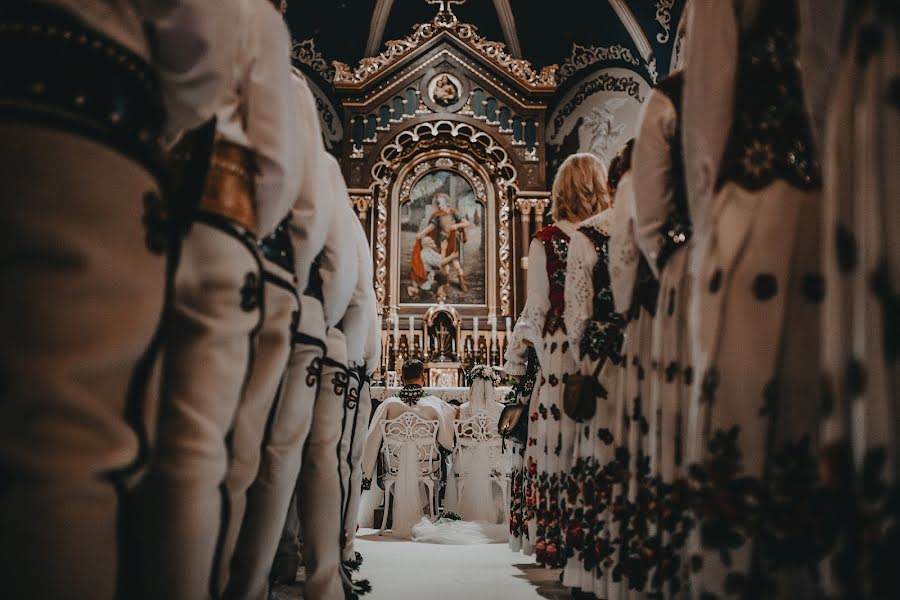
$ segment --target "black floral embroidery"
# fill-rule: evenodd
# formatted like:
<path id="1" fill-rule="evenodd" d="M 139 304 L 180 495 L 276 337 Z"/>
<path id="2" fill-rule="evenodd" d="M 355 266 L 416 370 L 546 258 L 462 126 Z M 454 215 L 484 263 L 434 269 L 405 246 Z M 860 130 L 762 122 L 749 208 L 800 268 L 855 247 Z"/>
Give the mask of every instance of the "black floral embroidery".
<path id="1" fill-rule="evenodd" d="M 777 287 L 778 289 L 776 278 L 770 274 L 759 274 L 754 278 L 753 285 L 753 291 L 756 298 L 761 301 L 766 301 L 772 298 L 777 292 Z"/>
<path id="2" fill-rule="evenodd" d="M 846 274 L 852 272 L 856 269 L 858 258 L 857 245 L 856 240 L 852 232 L 844 224 L 838 224 L 835 233 L 836 257 L 838 266 L 841 272 Z"/>
<path id="3" fill-rule="evenodd" d="M 824 300 L 825 294 L 825 281 L 823 276 L 819 273 L 806 273 L 801 279 L 801 287 L 805 300 L 811 304 L 819 304 Z"/>
<path id="4" fill-rule="evenodd" d="M 888 85 L 886 101 L 896 109 L 900 110 L 900 77 L 894 77 Z"/>
<path id="5" fill-rule="evenodd" d="M 357 407 L 359 400 L 360 393 L 360 389 L 354 386 L 349 386 L 346 392 L 345 407 L 349 410 L 353 410 Z"/>
<path id="6" fill-rule="evenodd" d="M 666 382 L 671 383 L 673 382 L 680 371 L 680 367 L 679 362 L 673 361 L 668 364 L 665 370 L 665 378 Z"/>
<path id="7" fill-rule="evenodd" d="M 343 369 L 336 369 L 332 377 L 331 383 L 332 383 L 334 394 L 338 396 L 344 396 L 348 389 L 349 379 L 349 375 L 347 371 Z"/>
<path id="8" fill-rule="evenodd" d="M 720 380 L 718 369 L 714 367 L 709 367 L 704 375 L 703 381 L 701 385 L 702 393 L 702 399 L 706 402 L 712 402 L 715 398 L 715 396 Z"/>
<path id="9" fill-rule="evenodd" d="M 413 384 L 408 384 L 401 389 L 398 395 L 401 401 L 411 406 L 415 405 L 419 400 L 427 395 L 421 385 Z"/>
<path id="10" fill-rule="evenodd" d="M 559 421 L 561 418 L 561 412 L 557 404 L 553 404 L 550 408 L 550 412 L 552 416 L 555 421 Z"/>
<path id="11" fill-rule="evenodd" d="M 250 312 L 256 310 L 260 305 L 262 290 L 260 278 L 258 274 L 252 272 L 245 274 L 243 285 L 240 290 L 240 307 L 245 312 Z"/>
<path id="12" fill-rule="evenodd" d="M 559 380 L 557 376 L 554 374 L 550 374 L 548 381 L 549 385 L 553 387 L 557 386 L 559 384 Z"/>
<path id="13" fill-rule="evenodd" d="M 717 293 L 721 287 L 723 275 L 721 269 L 716 269 L 710 279 L 709 284 L 709 292 L 713 294 Z"/>
<path id="14" fill-rule="evenodd" d="M 317 386 L 321 375 L 322 361 L 321 357 L 315 357 L 306 368 L 307 373 L 305 381 L 307 387 L 312 388 Z"/>
<path id="15" fill-rule="evenodd" d="M 884 34 L 881 28 L 876 24 L 872 23 L 864 26 L 859 31 L 856 57 L 857 63 L 860 68 L 865 68 L 870 59 L 873 55 L 882 51 L 884 43 Z"/>
<path id="16" fill-rule="evenodd" d="M 169 219 L 164 202 L 156 192 L 148 191 L 143 195 L 143 212 L 142 221 L 145 231 L 145 245 L 152 254 L 159 255 L 164 254 L 167 248 L 167 241 L 169 225 Z"/>
<path id="17" fill-rule="evenodd" d="M 853 397 L 859 396 L 865 391 L 866 383 L 866 376 L 865 369 L 861 362 L 855 358 L 851 358 L 848 362 L 845 374 L 845 384 L 847 393 Z"/>

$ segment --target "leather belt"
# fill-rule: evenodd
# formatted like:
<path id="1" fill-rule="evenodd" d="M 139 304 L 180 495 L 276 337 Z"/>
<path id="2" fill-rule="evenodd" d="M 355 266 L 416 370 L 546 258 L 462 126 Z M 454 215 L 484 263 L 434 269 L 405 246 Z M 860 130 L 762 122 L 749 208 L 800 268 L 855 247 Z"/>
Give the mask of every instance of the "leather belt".
<path id="1" fill-rule="evenodd" d="M 224 140 L 216 140 L 214 147 L 204 190 L 199 206 L 200 211 L 218 215 L 254 233 L 257 227 L 254 177 L 256 170 L 253 152 L 248 149 Z"/>
<path id="2" fill-rule="evenodd" d="M 318 300 L 320 303 L 324 303 L 323 286 L 323 282 L 321 276 L 321 264 L 323 256 L 322 252 L 314 259 L 310 271 L 308 284 L 306 289 L 303 293 Z"/>
<path id="3" fill-rule="evenodd" d="M 293 245 L 292 247 L 289 230 L 290 216 L 287 216 L 278 226 L 272 234 L 260 241 L 260 246 L 263 253 L 266 258 L 291 273 L 295 271 Z"/>
<path id="4" fill-rule="evenodd" d="M 9 121 L 60 130 L 97 141 L 140 163 L 160 181 L 164 179 L 158 142 L 165 119 L 161 90 L 155 69 L 136 54 L 107 37 L 88 27 L 70 12 L 45 3 L 27 2 L 0 7 L 0 102 L 0 121 Z"/>

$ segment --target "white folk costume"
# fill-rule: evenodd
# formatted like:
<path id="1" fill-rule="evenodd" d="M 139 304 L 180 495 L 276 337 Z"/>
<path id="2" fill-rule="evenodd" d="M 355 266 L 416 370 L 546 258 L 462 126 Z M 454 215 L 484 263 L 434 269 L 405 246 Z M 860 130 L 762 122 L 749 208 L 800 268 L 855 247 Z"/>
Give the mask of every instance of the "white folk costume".
<path id="1" fill-rule="evenodd" d="M 533 345 L 541 370 L 540 381 L 528 412 L 530 421 L 525 459 L 525 523 L 538 563 L 551 568 L 564 565 L 566 560 L 560 523 L 560 485 L 572 465 L 575 423 L 562 411 L 562 400 L 565 380 L 575 369 L 563 320 L 564 304 L 564 289 L 569 239 L 576 229 L 574 224 L 564 220 L 538 231 L 530 245 L 527 301 L 513 332 L 506 355 L 505 371 L 515 377 L 525 373 L 526 340 Z"/>
<path id="2" fill-rule="evenodd" d="M 229 85 L 217 111 L 216 138 L 206 186 L 194 221 L 182 244 L 180 260 L 174 275 L 174 303 L 166 324 L 159 427 L 155 460 L 141 492 L 144 567 L 135 583 L 135 597 L 195 599 L 221 593 L 221 569 L 230 509 L 220 487 L 228 472 L 231 436 L 244 427 L 239 414 L 263 316 L 264 288 L 257 238 L 270 234 L 293 206 L 303 177 L 309 175 L 296 168 L 304 152 L 305 131 L 297 118 L 297 100 L 290 83 L 289 35 L 280 14 L 271 4 L 254 0 L 239 0 L 240 15 L 231 32 L 237 47 Z M 286 297 L 286 317 L 278 327 L 289 326 L 295 300 Z M 280 365 L 287 358 L 282 347 Z"/>
<path id="3" fill-rule="evenodd" d="M 363 489 L 373 493 L 361 502 L 361 511 L 368 511 L 377 507 L 378 493 L 372 485 L 377 473 L 377 464 L 380 459 L 383 434 L 381 423 L 386 420 L 394 419 L 407 412 L 411 412 L 426 420 L 438 420 L 437 443 L 448 452 L 454 448 L 454 429 L 455 409 L 447 403 L 436 397 L 427 395 L 419 385 L 405 385 L 399 396 L 388 398 L 374 412 L 367 434 L 362 459 Z M 425 516 L 422 507 L 427 505 L 424 496 L 420 496 L 418 484 L 404 485 L 402 480 L 415 478 L 417 474 L 401 468 L 393 493 L 392 509 L 393 515 L 391 531 L 393 535 L 401 537 L 411 537 L 413 527 Z M 371 515 L 360 513 L 359 522 L 371 521 Z M 433 456 L 436 462 L 440 460 L 440 456 Z"/>
<path id="4" fill-rule="evenodd" d="M 605 475 L 616 465 L 616 447 L 626 447 L 627 432 L 623 430 L 627 399 L 629 416 L 641 409 L 630 408 L 635 399 L 605 390 L 598 399 L 593 419 L 575 424 L 574 462 L 564 481 L 562 526 L 569 555 L 563 578 L 563 584 L 589 592 L 610 593 L 606 586 L 609 542 L 617 526 L 610 511 L 604 509 L 617 496 L 625 497 L 628 482 L 615 482 Z M 571 358 L 582 375 L 599 380 L 602 369 L 621 364 L 624 320 L 616 310 L 611 285 L 611 272 L 623 269 L 625 265 L 611 264 L 610 239 L 612 234 L 614 210 L 607 209 L 583 222 L 570 239 L 565 286 L 565 321 Z"/>
<path id="5" fill-rule="evenodd" d="M 366 369 L 366 348 L 375 316 L 373 312 L 375 304 L 372 261 L 367 238 L 359 221 L 355 226 L 344 231 L 346 238 L 354 243 L 358 266 L 356 287 L 343 320 L 343 330 L 347 339 L 348 377 L 348 389 L 345 397 L 341 437 L 339 447 L 339 468 L 342 485 L 341 512 L 342 525 L 341 544 L 343 560 L 350 559 L 349 548 L 350 530 L 356 528 L 356 512 L 349 518 L 349 508 L 353 497 L 361 493 L 360 458 L 354 459 L 354 453 L 360 457 L 371 410 L 370 406 L 361 413 L 360 399 L 363 383 L 367 378 Z"/>
<path id="6" fill-rule="evenodd" d="M 360 382 L 357 413 L 355 417 L 355 427 L 350 448 L 350 457 L 351 473 L 347 506 L 345 510 L 344 523 L 346 538 L 343 554 L 344 560 L 354 564 L 358 560 L 353 548 L 356 533 L 362 490 L 362 458 L 372 410 L 370 380 L 381 362 L 381 331 L 377 314 L 377 302 L 372 284 L 372 270 L 366 268 L 369 276 L 366 291 L 368 309 L 367 322 L 368 329 L 363 350 L 363 364 L 358 368 Z M 371 256 L 366 245 L 364 266 L 371 264 Z"/>
<path id="7" fill-rule="evenodd" d="M 688 268 L 691 228 L 684 177 L 680 118 L 684 76 L 680 71 L 661 80 L 646 102 L 633 154 L 634 219 L 635 239 L 653 273 L 659 280 L 655 316 L 652 321 L 652 337 L 649 362 L 641 363 L 649 384 L 642 395 L 653 433 L 649 469 L 656 482 L 651 492 L 655 502 L 673 515 L 683 515 L 687 506 L 674 506 L 673 483 L 684 475 L 683 443 L 688 403 L 694 372 L 690 347 L 688 316 L 692 283 Z M 655 571 L 649 589 L 674 594 L 682 583 L 678 566 L 685 564 L 681 557 L 682 521 L 674 516 L 662 522 L 655 515 L 646 515 L 656 536 L 650 540 L 656 560 L 644 566 Z M 660 586 L 673 586 L 661 591 Z"/>
<path id="8" fill-rule="evenodd" d="M 724 594 L 726 583 L 733 593 L 800 598 L 813 596 L 819 558 L 813 540 L 826 523 L 816 520 L 801 503 L 816 480 L 815 457 L 821 386 L 818 355 L 820 284 L 820 177 L 799 77 L 797 58 L 798 8 L 793 0 L 708 0 L 694 3 L 684 96 L 685 161 L 693 227 L 694 277 L 692 318 L 695 380 L 689 407 L 686 456 L 700 509 L 690 549 L 692 560 L 691 595 Z M 779 503 L 782 482 L 791 482 L 790 502 Z M 793 516 L 781 521 L 767 518 L 775 511 Z M 797 540 L 784 554 L 784 539 Z"/>
<path id="9" fill-rule="evenodd" d="M 847 3 L 844 47 L 835 78 L 826 83 L 831 94 L 823 141 L 824 197 L 822 251 L 824 287 L 816 292 L 823 296 L 823 401 L 828 402 L 823 443 L 832 485 L 839 490 L 853 490 L 853 514 L 840 513 L 845 523 L 865 524 L 845 542 L 859 549 L 853 564 L 827 574 L 840 594 L 851 595 L 862 585 L 870 597 L 892 594 L 897 582 L 896 561 L 883 561 L 891 535 L 889 523 L 897 524 L 897 506 L 892 507 L 888 498 L 897 497 L 900 475 L 900 286 L 900 178 L 898 172 L 900 117 L 900 65 L 900 18 L 896 3 L 877 1 Z M 842 474 L 849 472 L 857 478 L 848 482 Z"/>
<path id="10" fill-rule="evenodd" d="M 529 423 L 528 410 L 531 405 L 532 396 L 536 393 L 536 384 L 540 377 L 540 368 L 533 348 L 527 348 L 524 374 L 516 376 L 516 382 L 512 390 L 505 400 L 508 404 L 521 405 L 526 409 L 505 439 L 503 448 L 504 458 L 510 466 L 509 521 L 508 543 L 511 551 L 529 554 L 533 552 L 533 539 L 529 531 L 525 512 L 531 510 L 526 507 L 526 482 L 530 476 L 527 474 L 524 457 L 527 445 Z"/>
<path id="11" fill-rule="evenodd" d="M 326 154 L 321 139 L 314 99 L 305 82 L 295 76 L 294 81 L 300 109 L 298 120 L 304 124 L 305 152 L 299 166 L 305 176 L 290 216 L 282 225 L 278 242 L 263 248 L 275 262 L 289 257 L 295 281 L 306 281 L 304 293 L 300 297 L 299 321 L 293 323 L 289 333 L 292 337 L 285 375 L 268 417 L 261 444 L 262 453 L 254 481 L 246 493 L 246 510 L 230 565 L 230 574 L 224 598 L 266 598 L 270 569 L 282 531 L 283 520 L 272 515 L 285 515 L 294 492 L 302 458 L 302 449 L 310 428 L 318 383 L 318 370 L 325 347 L 326 332 L 321 297 L 321 284 L 318 264 L 309 265 L 309 257 L 321 252 L 325 244 L 325 232 L 308 230 L 310 208 L 329 218 L 328 226 L 335 213 L 329 208 L 342 199 L 334 196 L 343 179 L 337 163 Z M 284 269 L 289 267 L 288 261 L 284 260 Z"/>
<path id="12" fill-rule="evenodd" d="M 272 431 L 269 424 L 271 411 L 281 390 L 291 351 L 293 333 L 299 320 L 300 301 L 295 282 L 292 248 L 288 231 L 288 222 L 284 221 L 273 234 L 260 242 L 263 258 L 263 319 L 256 335 L 257 342 L 249 375 L 245 384 L 243 397 L 237 412 L 231 434 L 231 453 L 225 483 L 228 515 L 225 528 L 220 534 L 222 546 L 214 572 L 220 592 L 224 591 L 230 579 L 231 561 L 236 549 L 247 506 L 247 492 L 259 473 L 262 449 Z"/>
<path id="13" fill-rule="evenodd" d="M 306 443 L 298 485 L 298 509 L 300 526 L 304 536 L 303 555 L 306 566 L 305 593 L 314 598 L 340 598 L 344 594 L 341 577 L 342 500 L 346 491 L 340 475 L 338 451 L 342 433 L 344 406 L 349 385 L 347 341 L 340 325 L 357 287 L 359 260 L 356 243 L 347 233 L 351 227 L 360 227 L 342 178 L 334 192 L 334 209 L 337 213 L 329 230 L 320 268 L 325 321 L 328 328 L 325 355 L 322 361 L 311 427 Z"/>
<path id="14" fill-rule="evenodd" d="M 5 199 L 0 258 L 6 285 L 0 319 L 0 369 L 3 373 L 3 400 L 0 404 L 0 457 L 6 483 L 0 501 L 0 569 L 5 595 L 20 598 L 114 598 L 123 552 L 122 512 L 133 477 L 145 464 L 155 404 L 144 404 L 144 388 L 156 345 L 152 343 L 164 302 L 165 261 L 158 228 L 163 176 L 158 136 L 198 126 L 213 114 L 234 55 L 229 36 L 235 14 L 230 1 L 214 7 L 198 0 L 158 3 L 118 0 L 64 0 L 44 2 L 6 2 L 0 12 L 3 82 L 0 91 L 0 175 Z M 157 52 L 150 53 L 152 31 Z"/>

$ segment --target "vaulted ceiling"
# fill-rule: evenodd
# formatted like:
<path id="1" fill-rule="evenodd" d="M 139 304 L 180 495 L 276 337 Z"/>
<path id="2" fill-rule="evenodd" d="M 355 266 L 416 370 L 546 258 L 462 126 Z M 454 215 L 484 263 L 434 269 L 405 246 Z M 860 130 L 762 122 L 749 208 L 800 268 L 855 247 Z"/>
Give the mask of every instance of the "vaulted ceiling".
<path id="1" fill-rule="evenodd" d="M 564 63 L 572 53 L 575 44 L 583 46 L 610 46 L 619 44 L 633 50 L 647 62 L 653 57 L 660 66 L 660 73 L 666 72 L 678 23 L 685 0 L 467 0 L 461 4 L 453 0 L 450 6 L 460 21 L 476 25 L 481 35 L 488 39 L 505 42 L 509 54 L 529 60 L 536 66 Z M 401 39 L 410 34 L 415 24 L 430 21 L 438 11 L 439 0 L 289 0 L 287 18 L 295 40 L 314 40 L 316 48 L 327 61 L 337 60 L 352 65 L 383 50 L 385 40 Z"/>

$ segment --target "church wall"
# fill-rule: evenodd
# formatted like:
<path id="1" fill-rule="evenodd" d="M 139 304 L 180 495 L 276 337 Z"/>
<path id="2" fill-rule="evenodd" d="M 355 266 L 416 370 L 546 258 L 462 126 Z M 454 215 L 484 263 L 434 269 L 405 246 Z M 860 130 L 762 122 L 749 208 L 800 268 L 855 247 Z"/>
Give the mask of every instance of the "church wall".
<path id="1" fill-rule="evenodd" d="M 682 59 L 686 17 L 685 0 L 608 0 L 609 6 L 608 17 L 597 28 L 596 39 L 576 41 L 573 45 L 571 53 L 560 65 L 558 76 L 560 88 L 548 114 L 545 143 L 547 152 L 548 182 L 552 182 L 555 172 L 568 155 L 578 152 L 593 152 L 607 165 L 629 139 L 636 135 L 642 106 L 654 85 Z"/>

